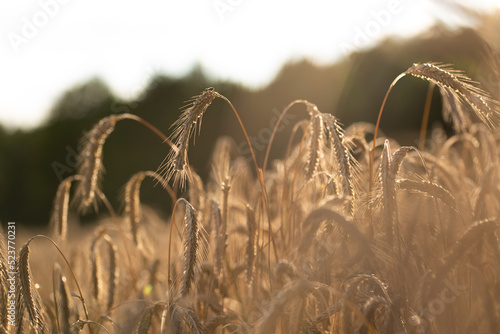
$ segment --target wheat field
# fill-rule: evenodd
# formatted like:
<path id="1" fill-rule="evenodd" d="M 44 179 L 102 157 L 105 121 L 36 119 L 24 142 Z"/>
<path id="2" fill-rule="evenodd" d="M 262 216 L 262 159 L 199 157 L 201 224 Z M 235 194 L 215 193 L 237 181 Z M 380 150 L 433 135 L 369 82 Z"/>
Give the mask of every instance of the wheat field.
<path id="1" fill-rule="evenodd" d="M 115 114 L 102 119 L 85 137 L 78 172 L 61 183 L 54 200 L 54 207 L 49 234 L 33 236 L 20 248 L 16 259 L 15 324 L 4 314 L 0 320 L 0 333 L 412 333 L 497 333 L 500 323 L 500 253 L 498 213 L 500 206 L 499 166 L 500 109 L 495 92 L 487 93 L 463 73 L 438 63 L 416 63 L 394 80 L 383 102 L 377 123 L 355 123 L 345 128 L 334 115 L 321 112 L 314 103 L 303 100 L 292 101 L 282 112 L 282 117 L 292 109 L 305 115 L 293 127 L 286 152 L 281 158 L 270 162 L 269 154 L 281 117 L 273 131 L 263 164 L 240 155 L 233 139 L 220 137 L 212 156 L 213 173 L 203 181 L 188 162 L 190 144 L 202 127 L 202 118 L 223 111 L 212 110 L 211 104 L 216 98 L 226 101 L 248 141 L 246 130 L 230 100 L 210 87 L 188 102 L 168 138 L 148 122 L 133 114 Z M 124 212 L 116 212 L 100 189 L 106 140 L 126 118 L 150 128 L 171 149 L 161 166 L 134 174 L 123 188 Z M 437 128 L 427 135 L 423 129 L 418 147 L 402 146 L 382 133 L 378 123 L 392 87 L 405 75 L 429 82 L 429 90 L 437 89 L 441 95 L 443 116 L 453 125 L 453 136 Z M 165 191 L 174 204 L 167 221 L 141 204 L 140 191 L 143 180 L 150 178 Z M 87 232 L 68 220 L 69 212 L 85 212 L 99 207 L 107 214 Z M 2 246 L 0 274 L 0 309 L 8 310 L 10 286 L 7 254 Z M 423 113 L 426 119 L 428 103 Z"/>

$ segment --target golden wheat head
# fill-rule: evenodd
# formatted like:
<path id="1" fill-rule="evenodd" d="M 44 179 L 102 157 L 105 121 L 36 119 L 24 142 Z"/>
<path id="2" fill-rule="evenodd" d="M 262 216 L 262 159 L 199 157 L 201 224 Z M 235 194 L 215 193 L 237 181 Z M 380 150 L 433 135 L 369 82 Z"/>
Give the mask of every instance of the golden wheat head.
<path id="1" fill-rule="evenodd" d="M 113 132 L 115 125 L 122 117 L 119 115 L 113 115 L 102 119 L 85 137 L 85 144 L 80 155 L 80 164 L 78 172 L 82 179 L 77 188 L 77 195 L 79 199 L 80 209 L 84 211 L 95 205 L 96 194 L 99 190 L 100 182 L 103 172 L 103 164 L 102 160 L 103 146 L 108 136 Z"/>
<path id="2" fill-rule="evenodd" d="M 189 164 L 188 159 L 189 139 L 196 133 L 196 127 L 200 132 L 203 115 L 215 98 L 221 96 L 211 87 L 203 91 L 200 95 L 193 97 L 183 109 L 184 110 L 178 120 L 172 126 L 174 130 L 170 138 L 178 149 L 177 151 L 172 149 L 168 155 L 165 162 L 159 168 L 165 172 L 167 181 L 174 179 L 175 182 L 179 182 L 182 187 L 185 185 L 186 178 L 188 175 Z"/>
<path id="3" fill-rule="evenodd" d="M 474 82 L 468 77 L 463 72 L 451 69 L 449 65 L 442 65 L 435 63 L 415 63 L 404 73 L 435 83 L 440 89 L 443 100 L 443 111 L 445 116 L 452 119 L 455 129 L 462 131 L 468 128 L 474 122 L 471 116 L 470 109 L 479 119 L 490 127 L 494 127 L 498 125 L 500 121 L 500 110 L 497 102 L 492 99 L 487 92 L 476 86 Z"/>

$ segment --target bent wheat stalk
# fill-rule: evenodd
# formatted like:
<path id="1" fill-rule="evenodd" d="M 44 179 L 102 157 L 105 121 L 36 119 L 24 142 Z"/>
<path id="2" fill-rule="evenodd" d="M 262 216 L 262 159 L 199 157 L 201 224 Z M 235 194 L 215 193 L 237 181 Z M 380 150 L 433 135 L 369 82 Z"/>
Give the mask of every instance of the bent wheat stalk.
<path id="1" fill-rule="evenodd" d="M 113 131 L 117 122 L 124 119 L 130 119 L 138 122 L 142 124 L 159 136 L 163 141 L 170 145 L 173 151 L 178 151 L 177 147 L 160 131 L 149 123 L 137 116 L 132 114 L 121 114 L 117 115 L 112 115 L 101 119 L 83 139 L 85 143 L 80 154 L 80 164 L 77 175 L 81 175 L 82 179 L 77 189 L 77 194 L 80 200 L 80 211 L 88 210 L 92 205 L 96 206 L 96 191 L 99 190 L 99 184 L 101 180 L 103 172 L 103 164 L 102 160 L 103 146 L 107 138 Z"/>
<path id="2" fill-rule="evenodd" d="M 203 91 L 200 95 L 193 97 L 183 109 L 182 113 L 178 120 L 170 126 L 175 129 L 171 136 L 171 142 L 174 142 L 177 149 L 172 149 L 167 156 L 163 163 L 160 165 L 159 170 L 163 172 L 167 181 L 174 180 L 175 184 L 179 183 L 182 189 L 185 186 L 186 178 L 190 178 L 188 157 L 189 141 L 194 135 L 198 127 L 198 134 L 201 130 L 202 121 L 204 114 L 215 98 L 220 98 L 227 102 L 233 111 L 238 121 L 243 132 L 251 153 L 257 173 L 259 174 L 259 169 L 255 156 L 254 150 L 246 131 L 237 111 L 229 100 L 224 96 L 215 91 L 211 86 Z"/>
<path id="3" fill-rule="evenodd" d="M 380 110 L 378 115 L 374 137 L 370 163 L 370 191 L 373 184 L 373 166 L 377 135 L 383 110 L 389 94 L 393 87 L 400 79 L 408 74 L 428 81 L 438 86 L 443 98 L 443 112 L 445 116 L 450 115 L 456 130 L 462 131 L 469 127 L 471 123 L 471 116 L 463 109 L 469 107 L 480 120 L 491 128 L 496 127 L 500 122 L 500 111 L 498 103 L 489 96 L 487 92 L 474 85 L 474 82 L 460 71 L 454 70 L 447 65 L 442 65 L 430 62 L 421 64 L 417 63 L 413 64 L 409 69 L 397 76 L 391 84 L 385 96 Z"/>
<path id="4" fill-rule="evenodd" d="M 282 121 L 285 116 L 294 105 L 299 104 L 303 104 L 306 106 L 308 114 L 312 117 L 319 112 L 317 106 L 312 103 L 306 100 L 295 100 L 290 103 L 284 110 L 281 114 L 276 123 L 273 129 L 266 152 L 262 169 L 264 173 L 265 173 L 272 144 L 274 140 L 275 135 Z"/>
<path id="5" fill-rule="evenodd" d="M 264 204 L 266 214 L 268 222 L 268 237 L 269 241 L 268 248 L 269 262 L 270 260 L 271 244 L 273 245 L 276 260 L 278 257 L 273 235 L 269 211 L 269 206 L 265 184 L 263 170 L 259 168 L 253 148 L 246 130 L 238 113 L 229 99 L 215 91 L 211 86 L 190 101 L 178 120 L 172 125 L 175 129 L 171 137 L 178 150 L 171 150 L 162 164 L 159 168 L 165 175 L 166 181 L 174 180 L 175 185 L 180 184 L 181 189 L 185 186 L 186 178 L 190 176 L 189 170 L 188 155 L 189 140 L 194 134 L 198 126 L 198 133 L 201 128 L 201 124 L 204 113 L 216 97 L 220 98 L 227 102 L 236 116 L 244 135 L 251 153 L 261 190 L 261 199 Z M 268 264 L 269 278 L 271 282 L 271 267 L 270 262 Z"/>

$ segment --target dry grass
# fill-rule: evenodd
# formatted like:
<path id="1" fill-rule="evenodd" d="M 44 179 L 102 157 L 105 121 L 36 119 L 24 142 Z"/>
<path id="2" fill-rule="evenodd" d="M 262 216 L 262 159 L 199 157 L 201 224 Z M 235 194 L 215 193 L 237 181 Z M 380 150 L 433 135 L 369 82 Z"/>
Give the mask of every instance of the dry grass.
<path id="1" fill-rule="evenodd" d="M 457 133 L 449 138 L 438 128 L 427 139 L 427 151 L 401 145 L 380 133 L 377 126 L 359 122 L 343 130 L 334 115 L 320 112 L 314 104 L 303 100 L 293 101 L 283 113 L 295 105 L 304 105 L 309 117 L 294 126 L 287 153 L 267 168 L 268 152 L 262 170 L 254 158 L 252 166 L 234 149 L 235 143 L 223 137 L 214 152 L 212 176 L 203 181 L 188 164 L 189 141 L 215 97 L 226 100 L 240 119 L 229 100 L 210 88 L 193 98 L 177 123 L 169 142 L 171 150 L 158 172 L 146 171 L 133 175 L 125 187 L 123 216 L 116 215 L 99 188 L 105 140 L 120 118 L 138 119 L 132 115 L 106 117 L 89 133 L 78 174 L 63 181 L 56 196 L 51 234 L 65 256 L 65 267 L 56 266 L 52 274 L 36 268 L 35 263 L 47 264 L 61 260 L 61 255 L 39 250 L 40 244 L 26 243 L 19 252 L 18 321 L 17 332 L 168 333 L 496 333 L 500 315 L 500 253 L 498 212 L 500 208 L 499 157 L 500 135 L 494 130 L 499 118 L 498 103 L 462 73 L 433 63 L 415 64 L 397 78 L 409 74 L 437 84 L 443 97 L 443 112 L 450 117 Z M 99 197 L 106 206 L 111 217 L 98 223 L 90 235 L 67 239 L 70 187 L 77 181 L 76 202 L 83 208 L 91 207 Z M 175 204 L 169 221 L 163 221 L 140 202 L 140 187 L 146 176 L 154 179 L 166 189 Z M 5 305 L 7 286 L 4 256 L 2 252 L 0 302 Z M 188 185 L 187 193 L 177 191 L 177 182 Z M 9 324 L 2 318 L 0 330 Z M 163 140 L 167 138 L 149 125 Z"/>

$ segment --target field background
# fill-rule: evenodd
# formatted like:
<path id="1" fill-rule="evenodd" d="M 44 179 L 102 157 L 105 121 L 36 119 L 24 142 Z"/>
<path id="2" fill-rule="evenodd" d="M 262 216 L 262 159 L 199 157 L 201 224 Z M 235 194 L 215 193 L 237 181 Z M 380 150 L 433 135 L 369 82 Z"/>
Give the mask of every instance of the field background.
<path id="1" fill-rule="evenodd" d="M 407 39 L 387 39 L 371 50 L 355 53 L 340 63 L 319 67 L 304 59 L 286 64 L 272 83 L 257 91 L 233 83 L 212 81 L 199 67 L 181 79 L 157 74 L 136 101 L 121 100 L 98 78 L 67 90 L 54 105 L 49 118 L 41 127 L 28 131 L 0 129 L 0 222 L 17 221 L 17 326 L 9 326 L 6 315 L 0 318 L 0 333 L 425 333 L 496 333 L 500 324 L 500 252 L 498 211 L 500 207 L 498 128 L 500 121 L 500 65 L 498 13 L 482 17 L 477 29 L 452 30 L 439 24 L 421 35 Z M 8 287 L 5 251 L 0 258 L 0 305 L 6 309 Z M 384 97 L 393 80 L 401 73 L 407 74 L 391 89 L 379 129 L 374 127 Z M 420 126 L 425 108 L 430 105 L 426 142 L 419 143 Z M 263 168 L 272 130 L 277 129 L 267 166 Z M 462 70 L 476 82 L 470 81 L 451 69 Z M 275 119 L 284 112 L 288 113 L 279 127 Z M 179 183 L 179 174 L 187 177 L 185 187 Z M 429 81 L 437 86 L 430 92 Z M 234 114 L 241 116 L 241 127 Z"/>
<path id="2" fill-rule="evenodd" d="M 228 97 L 238 109 L 250 135 L 257 137 L 262 129 L 269 128 L 270 120 L 294 99 L 306 99 L 317 104 L 321 111 L 333 113 L 346 126 L 358 121 L 374 123 L 384 95 L 393 78 L 414 62 L 436 61 L 453 64 L 490 90 L 498 89 L 499 84 L 484 64 L 488 61 L 486 51 L 478 37 L 484 38 L 494 46 L 500 44 L 498 34 L 498 15 L 492 14 L 484 19 L 484 24 L 476 31 L 469 29 L 453 31 L 444 26 L 437 26 L 423 35 L 406 40 L 388 40 L 368 51 L 355 54 L 341 63 L 318 67 L 306 60 L 293 62 L 285 66 L 271 84 L 257 91 L 227 82 L 215 82 L 206 76 L 200 68 L 194 69 L 190 75 L 176 79 L 167 77 L 159 73 L 144 90 L 143 95 L 135 101 L 128 101 L 114 95 L 99 78 L 70 89 L 61 95 L 44 125 L 31 131 L 14 131 L 0 127 L 0 221 L 15 220 L 25 225 L 46 226 L 49 220 L 53 196 L 60 181 L 75 172 L 75 157 L 81 137 L 101 118 L 113 113 L 132 112 L 152 123 L 168 135 L 170 125 L 176 120 L 185 101 L 205 88 L 212 86 Z M 125 123 L 120 125 L 123 129 L 109 138 L 105 164 L 108 174 L 103 183 L 104 190 L 113 204 L 118 205 L 120 186 L 136 171 L 154 168 L 160 164 L 166 152 L 166 148 L 144 129 Z M 423 81 L 406 79 L 394 89 L 394 98 L 388 100 L 387 110 L 381 126 L 385 133 L 407 145 L 416 145 L 427 86 Z M 191 162 L 201 176 L 206 177 L 211 169 L 208 159 L 219 135 L 229 135 L 239 144 L 245 141 L 231 114 L 219 111 L 215 117 L 205 119 L 203 136 L 190 151 Z M 292 127 L 287 125 L 276 138 L 274 157 L 280 157 Z M 159 199 L 155 190 L 144 189 L 145 203 L 163 211 L 164 199 Z M 441 119 L 439 94 L 434 93 L 430 124 Z M 264 150 L 257 148 L 256 153 L 259 163 L 263 160 Z M 297 116 L 290 124 L 300 118 L 300 112 L 291 112 Z M 91 215 L 80 219 L 92 220 L 96 217 Z M 25 203 L 30 203 L 30 210 L 25 210 Z M 128 152 L 133 152 L 134 159 L 129 158 Z"/>

